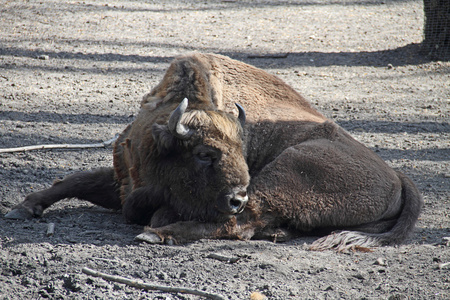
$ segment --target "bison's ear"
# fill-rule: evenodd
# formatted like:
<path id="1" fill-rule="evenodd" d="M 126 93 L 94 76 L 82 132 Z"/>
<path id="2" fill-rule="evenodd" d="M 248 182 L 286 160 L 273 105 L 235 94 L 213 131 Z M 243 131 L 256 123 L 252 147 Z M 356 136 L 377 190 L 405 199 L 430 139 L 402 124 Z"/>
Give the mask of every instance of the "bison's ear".
<path id="1" fill-rule="evenodd" d="M 156 145 L 159 152 L 163 153 L 167 152 L 171 150 L 175 144 L 175 138 L 170 132 L 170 131 L 166 125 L 153 124 L 152 127 L 152 134 Z"/>

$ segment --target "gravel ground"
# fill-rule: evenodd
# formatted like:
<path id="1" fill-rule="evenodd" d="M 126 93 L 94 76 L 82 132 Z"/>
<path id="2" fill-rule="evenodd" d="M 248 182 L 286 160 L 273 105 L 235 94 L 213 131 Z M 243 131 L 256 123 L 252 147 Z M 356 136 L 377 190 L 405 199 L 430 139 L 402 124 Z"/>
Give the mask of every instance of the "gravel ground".
<path id="1" fill-rule="evenodd" d="M 450 62 L 431 61 L 418 54 L 423 31 L 423 5 L 421 0 L 405 0 L 191 1 L 56 1 L 0 1 L 0 148 L 59 143 L 95 143 L 109 139 L 124 129 L 137 113 L 141 97 L 157 84 L 173 57 L 193 51 L 220 53 L 247 62 L 279 76 L 305 96 L 319 110 L 345 128 L 357 139 L 375 151 L 393 167 L 409 175 L 422 191 L 426 203 L 415 233 L 403 246 L 376 248 L 368 253 L 311 252 L 305 248 L 315 237 L 301 238 L 285 243 L 203 240 L 183 246 L 150 245 L 133 241 L 143 227 L 125 224 L 122 215 L 73 199 L 53 205 L 40 219 L 17 221 L 0 218 L 0 299 L 201 299 L 193 295 L 148 291 L 90 276 L 81 272 L 83 267 L 161 285 L 192 288 L 222 295 L 228 299 L 249 299 L 252 292 L 258 292 L 270 299 L 448 299 L 450 295 L 450 215 Z M 74 172 L 112 164 L 111 147 L 86 150 L 47 150 L 0 154 L 0 214 L 6 213 L 29 193 L 49 186 L 53 180 Z M 211 253 L 233 258 L 230 262 L 210 258 Z M 54 234 L 49 236 L 45 233 L 50 223 L 56 224 Z"/>

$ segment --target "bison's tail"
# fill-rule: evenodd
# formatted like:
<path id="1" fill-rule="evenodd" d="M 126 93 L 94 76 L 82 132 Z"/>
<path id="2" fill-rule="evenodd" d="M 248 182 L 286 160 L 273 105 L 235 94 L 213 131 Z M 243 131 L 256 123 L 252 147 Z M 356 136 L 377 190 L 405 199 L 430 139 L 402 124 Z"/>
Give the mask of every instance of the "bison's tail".
<path id="1" fill-rule="evenodd" d="M 334 249 L 338 251 L 345 251 L 351 249 L 363 249 L 386 245 L 398 244 L 405 240 L 413 230 L 423 205 L 423 200 L 421 195 L 414 183 L 406 176 L 398 171 L 398 175 L 402 183 L 402 188 L 403 208 L 393 227 L 388 231 L 380 233 L 369 233 L 358 231 L 343 231 L 329 235 L 319 239 L 312 244 L 310 250 L 319 250 Z"/>

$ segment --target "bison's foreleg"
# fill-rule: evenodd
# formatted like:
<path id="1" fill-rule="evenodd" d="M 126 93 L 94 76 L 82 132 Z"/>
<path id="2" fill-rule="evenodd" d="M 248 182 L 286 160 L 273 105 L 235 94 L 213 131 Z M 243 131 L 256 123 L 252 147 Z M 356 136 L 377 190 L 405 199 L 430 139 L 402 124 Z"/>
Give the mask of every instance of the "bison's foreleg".
<path id="1" fill-rule="evenodd" d="M 172 210 L 162 205 L 163 195 L 163 191 L 156 191 L 152 185 L 146 185 L 146 186 L 135 189 L 125 200 L 123 205 L 122 212 L 125 218 L 128 222 L 143 225 L 151 225 L 157 227 L 162 226 L 179 221 L 179 216 Z"/>
<path id="2" fill-rule="evenodd" d="M 224 223 L 206 223 L 194 221 L 183 221 L 156 228 L 146 227 L 144 232 L 136 237 L 135 239 L 151 243 L 181 244 L 202 239 L 234 239 L 247 240 L 252 238 L 258 227 L 256 224 L 251 222 L 243 224 L 237 224 L 236 218 L 232 218 Z"/>
<path id="3" fill-rule="evenodd" d="M 114 178 L 114 170 L 111 168 L 104 168 L 94 171 L 79 172 L 68 176 L 61 180 L 57 180 L 50 188 L 27 195 L 24 201 L 13 208 L 10 212 L 5 215 L 6 218 L 19 219 L 23 219 L 30 218 L 34 216 L 41 216 L 44 210 L 54 203 L 62 199 L 75 197 L 101 206 L 106 208 L 117 209 L 121 209 L 121 203 L 119 198 L 119 194 L 117 190 L 117 184 Z"/>

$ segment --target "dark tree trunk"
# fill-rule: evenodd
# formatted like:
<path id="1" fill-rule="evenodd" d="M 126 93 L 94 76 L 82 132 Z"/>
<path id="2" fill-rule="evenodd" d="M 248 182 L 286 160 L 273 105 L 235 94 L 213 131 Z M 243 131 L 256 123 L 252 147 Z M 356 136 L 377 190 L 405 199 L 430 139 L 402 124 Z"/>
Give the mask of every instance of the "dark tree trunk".
<path id="1" fill-rule="evenodd" d="M 422 46 L 423 53 L 429 55 L 433 58 L 443 60 L 450 60 L 450 0 L 424 0 L 424 15 L 425 13 L 424 40 Z"/>

